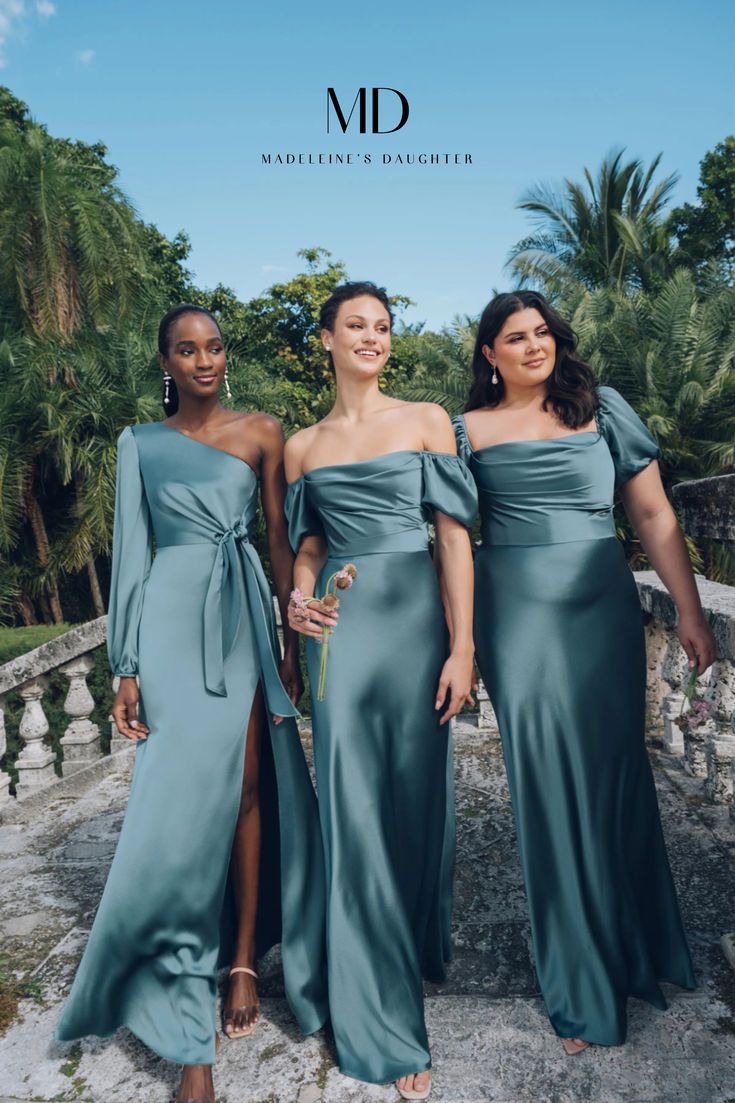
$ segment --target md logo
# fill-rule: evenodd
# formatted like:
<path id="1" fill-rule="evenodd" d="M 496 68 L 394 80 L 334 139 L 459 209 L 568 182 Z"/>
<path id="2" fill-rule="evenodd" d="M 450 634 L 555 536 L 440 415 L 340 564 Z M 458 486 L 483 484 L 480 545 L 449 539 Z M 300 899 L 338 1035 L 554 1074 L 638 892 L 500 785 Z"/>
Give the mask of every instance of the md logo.
<path id="1" fill-rule="evenodd" d="M 383 87 L 374 87 L 370 90 L 370 131 L 374 134 L 385 134 L 394 132 L 402 128 L 409 118 L 409 103 L 404 94 L 396 89 Z M 330 87 L 327 90 L 327 133 L 330 133 L 333 120 L 336 116 L 336 121 L 343 133 L 346 133 L 357 106 L 358 110 L 359 133 L 364 134 L 368 132 L 368 88 L 359 88 L 346 116 L 334 88 Z M 380 128 L 381 93 L 386 93 L 398 98 L 402 115 L 396 125 L 384 129 Z M 398 105 L 394 101 L 392 105 L 395 109 Z"/>

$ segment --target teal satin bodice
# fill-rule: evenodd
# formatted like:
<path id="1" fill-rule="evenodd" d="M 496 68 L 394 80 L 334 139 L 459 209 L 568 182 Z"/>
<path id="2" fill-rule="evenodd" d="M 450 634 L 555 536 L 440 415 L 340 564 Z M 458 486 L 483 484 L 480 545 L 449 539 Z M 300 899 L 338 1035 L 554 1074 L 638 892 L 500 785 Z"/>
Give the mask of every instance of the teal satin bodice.
<path id="1" fill-rule="evenodd" d="M 159 422 L 125 429 L 118 444 L 123 463 L 128 450 L 136 452 L 136 437 L 144 444 L 148 461 L 139 477 L 145 493 L 129 494 L 129 502 L 118 500 L 118 512 L 135 512 L 116 528 L 118 542 L 123 531 L 145 530 L 145 538 L 128 541 L 133 553 L 121 547 L 113 547 L 113 583 L 111 589 L 108 650 L 113 671 L 122 676 L 136 675 L 139 613 L 128 607 L 132 601 L 142 606 L 144 588 L 140 579 L 149 572 L 153 540 L 157 549 L 187 545 L 212 544 L 215 550 L 204 606 L 202 627 L 205 686 L 211 694 L 227 696 L 223 662 L 233 648 L 245 604 L 252 620 L 268 707 L 275 715 L 292 716 L 298 715 L 281 684 L 277 667 L 278 645 L 270 590 L 257 554 L 250 541 L 250 530 L 256 514 L 258 481 L 254 470 L 238 457 L 209 446 Z M 172 476 L 171 450 L 179 452 Z M 215 452 L 216 463 L 200 462 Z"/>
<path id="2" fill-rule="evenodd" d="M 474 474 L 478 489 L 483 544 L 487 546 L 511 545 L 528 546 L 608 538 L 615 535 L 613 504 L 614 490 L 658 455 L 656 443 L 622 397 L 610 387 L 599 387 L 600 407 L 596 418 L 598 429 L 545 440 L 522 440 L 506 442 L 474 450 L 470 443 L 463 417 L 453 418 L 460 454 Z"/>
<path id="3" fill-rule="evenodd" d="M 321 535 L 327 543 L 330 558 L 344 559 L 369 554 L 422 551 L 429 547 L 428 522 L 434 509 L 471 524 L 477 510 L 477 495 L 472 477 L 454 454 L 404 450 L 385 454 L 364 461 L 320 467 L 308 472 L 289 486 L 286 503 L 291 546 L 296 550 L 305 535 Z"/>

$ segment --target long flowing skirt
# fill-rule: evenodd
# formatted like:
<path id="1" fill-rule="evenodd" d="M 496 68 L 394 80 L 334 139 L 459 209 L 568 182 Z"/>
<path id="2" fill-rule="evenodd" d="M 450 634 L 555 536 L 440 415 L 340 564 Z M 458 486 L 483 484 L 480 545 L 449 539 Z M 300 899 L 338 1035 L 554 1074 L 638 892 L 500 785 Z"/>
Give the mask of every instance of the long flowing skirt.
<path id="1" fill-rule="evenodd" d="M 476 558 L 475 638 L 479 666 L 498 718 L 527 894 L 537 974 L 550 1019 L 558 1034 L 604 1044 L 622 1044 L 626 1033 L 626 999 L 630 994 L 665 1008 L 658 979 L 694 988 L 693 971 L 664 845 L 652 773 L 645 745 L 645 654 L 641 612 L 633 578 L 616 538 L 535 546 L 492 546 L 481 549 Z"/>
<path id="2" fill-rule="evenodd" d="M 139 636 L 140 681 L 143 717 L 152 731 L 147 741 L 138 745 L 130 797 L 110 873 L 82 961 L 56 1033 L 61 1041 L 90 1034 L 106 1036 L 124 1024 L 164 1058 L 186 1064 L 214 1062 L 216 976 L 219 962 L 227 962 L 230 948 L 220 933 L 233 927 L 224 921 L 229 862 L 241 795 L 247 727 L 260 670 L 251 620 L 244 607 L 235 645 L 224 664 L 228 696 L 212 696 L 203 686 L 202 611 L 215 551 L 209 544 L 160 548 L 147 583 Z M 261 952 L 283 937 L 284 974 L 290 1003 L 305 1033 L 318 1029 L 327 1016 L 324 965 L 323 874 L 315 798 L 294 721 L 286 719 L 263 740 L 263 854 L 258 932 Z"/>
<path id="3" fill-rule="evenodd" d="M 424 1018 L 422 976 L 435 981 L 444 979 L 444 964 L 449 958 L 454 842 L 454 817 L 449 723 L 440 727 L 434 705 L 440 672 L 447 653 L 446 628 L 435 571 L 427 551 L 400 553 L 381 553 L 355 557 L 358 579 L 350 590 L 342 592 L 338 625 L 330 641 L 326 701 L 313 700 L 316 780 L 326 866 L 327 952 L 330 1013 L 341 1070 L 353 1078 L 380 1083 L 430 1067 L 430 1058 Z M 307 654 L 312 693 L 316 697 L 321 644 L 308 640 Z M 320 576 L 319 587 L 343 562 L 329 559 Z"/>

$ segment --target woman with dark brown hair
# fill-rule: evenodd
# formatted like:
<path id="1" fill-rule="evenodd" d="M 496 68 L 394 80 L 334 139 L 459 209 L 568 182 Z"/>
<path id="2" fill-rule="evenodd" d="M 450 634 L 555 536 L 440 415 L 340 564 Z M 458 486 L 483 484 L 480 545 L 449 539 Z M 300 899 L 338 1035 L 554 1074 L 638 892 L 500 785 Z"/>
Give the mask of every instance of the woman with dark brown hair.
<path id="1" fill-rule="evenodd" d="M 625 400 L 613 388 L 596 386 L 591 369 L 575 355 L 576 340 L 570 327 L 537 292 L 521 291 L 496 296 L 481 316 L 473 364 L 475 378 L 464 417 L 454 418 L 459 450 L 478 484 L 483 543 L 476 557 L 474 633 L 478 664 L 496 712 L 502 740 L 528 900 L 537 973 L 551 1023 L 571 1056 L 592 1043 L 618 1045 L 625 1040 L 627 996 L 633 995 L 665 1008 L 658 980 L 694 987 L 694 976 L 662 836 L 655 791 L 644 740 L 646 669 L 642 617 L 636 587 L 614 530 L 613 501 L 615 487 L 652 564 L 673 595 L 679 611 L 678 634 L 692 667 L 702 673 L 714 659 L 714 640 L 703 615 L 683 537 L 660 480 L 657 443 Z"/>

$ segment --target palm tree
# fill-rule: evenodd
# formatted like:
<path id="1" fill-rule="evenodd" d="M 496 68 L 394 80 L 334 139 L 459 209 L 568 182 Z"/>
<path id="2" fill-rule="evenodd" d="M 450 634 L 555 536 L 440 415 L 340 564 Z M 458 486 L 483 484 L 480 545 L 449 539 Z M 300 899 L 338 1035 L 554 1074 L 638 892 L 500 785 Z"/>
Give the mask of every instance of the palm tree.
<path id="1" fill-rule="evenodd" d="M 464 408 L 472 377 L 471 363 L 477 331 L 478 321 L 467 316 L 458 316 L 439 334 L 427 333 L 418 337 L 419 352 L 418 365 L 410 383 L 400 389 L 400 397 L 413 401 L 435 402 L 443 406 L 452 415 L 461 412 Z"/>
<path id="2" fill-rule="evenodd" d="M 520 282 L 537 281 L 551 292 L 576 280 L 589 289 L 600 287 L 629 287 L 649 289 L 669 272 L 671 252 L 663 212 L 678 179 L 674 173 L 654 184 L 661 157 L 660 153 L 646 170 L 640 160 L 623 161 L 624 149 L 611 151 L 601 164 L 596 177 L 585 167 L 583 184 L 567 179 L 562 193 L 541 184 L 533 188 L 520 200 L 519 208 L 531 212 L 539 230 L 522 241 L 513 249 L 508 263 L 513 274 Z"/>
<path id="3" fill-rule="evenodd" d="M 0 127 L 0 274 L 4 311 L 23 331 L 67 340 L 82 324 L 101 323 L 126 314 L 142 281 L 140 241 L 132 208 L 122 193 L 109 181 L 98 187 L 70 152 L 65 152 L 39 126 L 31 125 L 21 131 L 7 123 Z"/>
<path id="4" fill-rule="evenodd" d="M 698 293 L 693 272 L 680 268 L 653 295 L 642 291 L 633 294 L 614 288 L 603 288 L 582 296 L 571 321 L 580 338 L 580 353 L 593 364 L 601 382 L 615 386 L 628 398 L 661 447 L 661 469 L 665 485 L 731 471 L 735 458 L 735 290 L 721 287 L 705 298 Z M 730 584 L 735 584 L 735 557 L 725 546 L 710 542 L 697 546 L 689 541 L 694 564 L 710 578 Z M 629 558 L 635 561 L 641 556 L 626 527 Z"/>
<path id="5" fill-rule="evenodd" d="M 24 362 L 24 378 L 27 392 L 33 394 L 33 438 L 36 442 L 38 458 L 54 484 L 69 496 L 70 506 L 66 522 L 57 528 L 52 559 L 58 571 L 73 573 L 86 569 L 95 612 L 101 616 L 105 610 L 96 567 L 96 557 L 109 555 L 113 512 L 117 436 L 127 424 L 154 419 L 160 412 L 160 401 L 156 394 L 155 375 L 149 379 L 153 345 L 152 317 L 150 313 L 135 327 L 128 325 L 86 333 L 60 351 L 55 342 L 28 342 L 33 352 Z"/>

